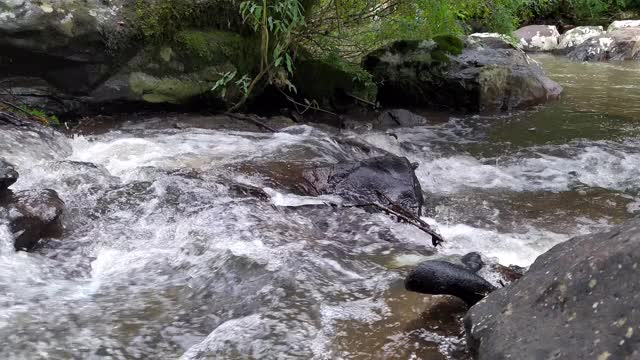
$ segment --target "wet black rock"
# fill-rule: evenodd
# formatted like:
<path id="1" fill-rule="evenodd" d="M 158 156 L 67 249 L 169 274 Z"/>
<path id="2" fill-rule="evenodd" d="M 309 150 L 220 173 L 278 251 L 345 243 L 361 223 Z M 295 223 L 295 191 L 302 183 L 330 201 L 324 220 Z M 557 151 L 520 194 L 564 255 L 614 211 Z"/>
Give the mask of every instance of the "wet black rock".
<path id="1" fill-rule="evenodd" d="M 482 269 L 485 264 L 484 263 L 480 254 L 476 252 L 472 252 L 465 255 L 461 258 L 461 262 L 465 265 L 466 268 L 475 273 L 476 273 Z"/>
<path id="2" fill-rule="evenodd" d="M 608 232 L 581 236 L 558 245 L 539 257 L 522 278 L 511 285 L 492 293 L 468 312 L 465 322 L 469 346 L 476 359 L 631 359 L 640 359 L 640 314 L 638 307 L 640 300 L 640 219 L 635 219 Z"/>
<path id="3" fill-rule="evenodd" d="M 0 193 L 5 191 L 18 180 L 19 175 L 14 166 L 11 164 L 0 158 Z"/>
<path id="4" fill-rule="evenodd" d="M 470 306 L 474 305 L 495 289 L 493 285 L 471 271 L 463 267 L 452 264 L 448 262 L 430 260 L 422 263 L 408 275 L 405 281 L 405 288 L 409 291 L 433 295 L 450 295 L 455 296 L 461 299 Z"/>
<path id="5" fill-rule="evenodd" d="M 46 189 L 48 190 L 31 190 L 18 192 L 9 196 L 2 200 L 0 216 L 8 222 L 11 231 L 15 237 L 14 249 L 29 251 L 33 250 L 38 246 L 41 239 L 50 238 L 59 236 L 62 230 L 61 217 L 64 210 L 64 203 L 55 191 Z"/>
<path id="6" fill-rule="evenodd" d="M 317 168 L 304 171 L 303 176 L 305 182 L 304 187 L 308 194 L 314 196 L 331 194 L 340 196 L 352 205 L 365 205 L 375 203 L 387 206 L 396 204 L 409 211 L 416 216 L 420 216 L 424 200 L 422 190 L 411 163 L 407 158 L 388 155 L 356 162 L 344 163 L 331 166 Z"/>

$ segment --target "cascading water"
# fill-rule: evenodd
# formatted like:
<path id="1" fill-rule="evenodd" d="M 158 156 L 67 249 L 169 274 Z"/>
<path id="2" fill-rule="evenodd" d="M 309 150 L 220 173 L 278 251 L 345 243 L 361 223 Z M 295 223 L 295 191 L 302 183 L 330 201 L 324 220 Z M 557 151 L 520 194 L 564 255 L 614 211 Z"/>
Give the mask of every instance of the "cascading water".
<path id="1" fill-rule="evenodd" d="M 99 135 L 70 137 L 17 129 L 0 131 L 0 154 L 19 168 L 20 178 L 13 189 L 52 188 L 66 201 L 65 234 L 35 253 L 13 252 L 12 235 L 5 224 L 0 225 L 0 357 L 7 359 L 130 359 L 343 358 L 347 359 L 396 358 L 432 359 L 461 358 L 464 347 L 460 328 L 448 329 L 423 326 L 441 315 L 424 316 L 431 299 L 402 290 L 403 266 L 434 255 L 429 236 L 412 227 L 360 209 L 320 206 L 327 198 L 298 196 L 257 170 L 261 167 L 331 163 L 364 159 L 373 155 L 308 125 L 292 127 L 275 134 L 189 129 L 146 129 L 138 124 Z M 503 264 L 529 265 L 539 254 L 566 238 L 623 221 L 640 211 L 640 141 L 638 137 L 640 67 L 622 65 L 577 65 L 553 58 L 542 58 L 548 69 L 567 88 L 563 101 L 538 110 L 504 117 L 455 118 L 425 127 L 344 135 L 420 163 L 417 174 L 427 196 L 425 221 L 437 224 L 447 241 L 438 256 L 478 252 Z M 260 188 L 272 199 L 265 201 L 235 190 L 234 183 Z"/>

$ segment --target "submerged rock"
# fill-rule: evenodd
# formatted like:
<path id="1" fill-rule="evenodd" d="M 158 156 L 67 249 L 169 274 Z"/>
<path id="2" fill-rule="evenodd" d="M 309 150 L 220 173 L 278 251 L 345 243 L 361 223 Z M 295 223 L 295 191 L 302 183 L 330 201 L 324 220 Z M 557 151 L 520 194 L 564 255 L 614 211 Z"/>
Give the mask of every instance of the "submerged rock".
<path id="1" fill-rule="evenodd" d="M 567 53 L 586 42 L 589 39 L 603 34 L 604 30 L 602 26 L 579 26 L 568 31 L 561 36 L 559 44 L 557 48 L 558 52 L 563 53 Z"/>
<path id="2" fill-rule="evenodd" d="M 640 277 L 638 277 L 640 253 L 640 219 L 635 219 L 608 232 L 577 237 L 558 245 L 539 257 L 524 276 L 512 285 L 494 292 L 468 312 L 465 322 L 469 346 L 477 359 L 578 359 L 582 358 L 605 359 L 637 359 L 640 355 L 640 339 L 639 335 L 640 317 L 637 307 L 640 302 Z"/>
<path id="3" fill-rule="evenodd" d="M 414 171 L 413 164 L 406 158 L 390 155 L 368 159 L 357 162 L 343 163 L 326 167 L 321 167 L 304 171 L 303 176 L 305 183 L 305 189 L 308 194 L 314 196 L 329 194 L 338 195 L 354 205 L 364 205 L 375 203 L 389 205 L 389 200 L 409 211 L 415 216 L 420 216 L 424 200 L 422 190 Z"/>
<path id="4" fill-rule="evenodd" d="M 576 61 L 607 61 L 640 60 L 640 27 L 627 27 L 608 32 L 599 36 L 592 37 L 576 48 L 568 54 L 569 58 Z"/>
<path id="5" fill-rule="evenodd" d="M 48 190 L 31 190 L 18 192 L 2 200 L 4 203 L 2 207 L 4 211 L 0 213 L 8 221 L 11 232 L 14 234 L 15 240 L 14 245 L 16 250 L 21 250 L 30 251 L 36 248 L 40 240 L 44 238 L 56 237 L 61 233 L 62 227 L 60 220 L 64 210 L 64 202 L 60 199 L 55 191 L 46 189 Z"/>
<path id="6" fill-rule="evenodd" d="M 542 52 L 555 50 L 558 46 L 560 38 L 560 34 L 555 26 L 543 25 L 530 25 L 519 29 L 514 32 L 514 35 L 519 41 L 525 51 Z"/>
<path id="7" fill-rule="evenodd" d="M 409 274 L 405 280 L 405 288 L 409 291 L 433 295 L 450 295 L 455 296 L 463 300 L 467 305 L 471 306 L 483 299 L 486 295 L 495 290 L 494 286 L 481 277 L 477 275 L 469 269 L 449 263 L 450 262 L 429 260 L 424 262 Z"/>
<path id="8" fill-rule="evenodd" d="M 19 175 L 14 166 L 1 158 L 0 159 L 0 193 L 5 191 L 18 180 Z"/>
<path id="9" fill-rule="evenodd" d="M 372 53 L 367 56 L 364 63 L 365 68 L 371 72 L 380 84 L 378 100 L 382 103 L 391 106 L 417 106 L 438 108 L 442 107 L 473 112 L 489 112 L 504 111 L 532 106 L 557 98 L 563 89 L 545 75 L 540 66 L 523 52 L 500 36 L 484 36 L 472 35 L 464 42 L 458 38 L 447 36 L 428 41 L 399 41 Z"/>

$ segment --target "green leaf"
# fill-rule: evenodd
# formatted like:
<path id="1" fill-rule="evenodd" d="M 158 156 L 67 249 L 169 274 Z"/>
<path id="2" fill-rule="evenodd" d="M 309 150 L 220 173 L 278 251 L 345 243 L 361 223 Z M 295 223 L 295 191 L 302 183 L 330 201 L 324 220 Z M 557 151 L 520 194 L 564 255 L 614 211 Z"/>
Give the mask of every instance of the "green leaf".
<path id="1" fill-rule="evenodd" d="M 285 56 L 287 69 L 289 73 L 289 74 L 293 75 L 293 62 L 291 57 L 288 52 L 287 54 L 286 52 Z"/>

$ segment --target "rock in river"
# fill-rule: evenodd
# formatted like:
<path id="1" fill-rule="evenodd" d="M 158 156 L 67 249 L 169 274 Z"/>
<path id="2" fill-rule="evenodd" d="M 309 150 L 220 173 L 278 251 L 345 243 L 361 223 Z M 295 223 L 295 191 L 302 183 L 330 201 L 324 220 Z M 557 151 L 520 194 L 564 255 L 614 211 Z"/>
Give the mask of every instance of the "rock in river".
<path id="1" fill-rule="evenodd" d="M 615 21 L 608 27 L 607 32 L 611 32 L 617 30 L 633 27 L 640 27 L 640 20 L 621 20 L 619 21 Z"/>
<path id="2" fill-rule="evenodd" d="M 30 251 L 36 248 L 40 240 L 44 238 L 56 237 L 62 231 L 61 218 L 64 208 L 64 202 L 59 198 L 57 193 L 53 190 L 29 190 L 15 193 L 3 199 L 0 208 L 0 216 L 7 220 L 11 231 L 14 235 L 15 239 L 14 245 L 16 250 L 23 250 Z"/>
<path id="3" fill-rule="evenodd" d="M 461 299 L 471 307 L 496 288 L 491 284 L 465 267 L 459 266 L 443 261 L 430 260 L 422 263 L 408 275 L 405 281 L 405 288 L 410 291 L 426 294 L 437 295 L 450 295 L 455 296 Z"/>
<path id="4" fill-rule="evenodd" d="M 640 60 L 640 26 L 636 27 L 626 27 L 618 29 L 590 38 L 567 55 L 570 59 L 578 61 L 607 61 Z"/>
<path id="5" fill-rule="evenodd" d="M 558 53 L 565 54 L 573 50 L 584 43 L 588 40 L 594 37 L 602 35 L 604 31 L 602 26 L 579 26 L 568 31 L 561 36 L 559 46 L 558 44 L 557 51 Z"/>
<path id="6" fill-rule="evenodd" d="M 610 359 L 640 359 L 640 254 L 640 219 L 637 218 L 608 232 L 577 237 L 556 246 L 538 258 L 525 275 L 511 286 L 493 292 L 469 311 L 465 319 L 468 343 L 476 359 L 490 360 L 499 359 Z"/>
<path id="7" fill-rule="evenodd" d="M 449 36 L 441 36 L 425 41 L 397 41 L 368 55 L 363 63 L 365 67 L 381 85 L 378 94 L 378 100 L 383 104 L 389 106 L 413 106 L 437 108 L 447 108 L 472 112 L 487 112 L 506 111 L 536 105 L 557 98 L 563 89 L 546 76 L 540 66 L 522 51 L 499 35 L 493 36 L 487 34 L 480 36 L 476 34 L 463 40 Z"/>
<path id="8" fill-rule="evenodd" d="M 19 175 L 12 164 L 9 163 L 0 158 L 0 193 L 5 191 L 13 184 L 18 180 Z"/>
<path id="9" fill-rule="evenodd" d="M 420 184 L 415 174 L 413 164 L 406 158 L 389 155 L 356 162 L 338 164 L 326 167 L 322 167 L 306 170 L 303 174 L 305 182 L 307 193 L 314 196 L 328 194 L 338 195 L 355 205 L 364 205 L 374 203 L 388 205 L 389 199 L 417 216 L 421 216 L 421 211 L 424 200 Z"/>
<path id="10" fill-rule="evenodd" d="M 525 51 L 542 52 L 555 50 L 559 43 L 560 35 L 556 27 L 557 26 L 539 25 L 530 25 L 519 29 L 513 33 L 514 35 L 519 41 Z"/>

